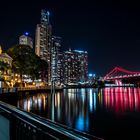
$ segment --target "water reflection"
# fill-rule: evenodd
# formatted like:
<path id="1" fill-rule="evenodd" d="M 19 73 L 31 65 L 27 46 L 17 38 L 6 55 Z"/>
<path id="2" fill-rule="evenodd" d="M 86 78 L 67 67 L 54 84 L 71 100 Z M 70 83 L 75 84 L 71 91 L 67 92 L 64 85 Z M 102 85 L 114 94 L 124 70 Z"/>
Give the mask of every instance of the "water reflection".
<path id="1" fill-rule="evenodd" d="M 130 88 L 116 87 L 118 88 L 106 88 L 99 93 L 99 104 L 104 104 L 104 105 L 107 109 L 111 109 L 117 113 L 121 113 L 122 111 L 122 113 L 128 111 L 140 111 L 140 89 L 138 88 L 132 88 L 128 87 Z"/>
<path id="2" fill-rule="evenodd" d="M 106 117 L 106 122 L 110 119 L 108 115 L 107 117 L 101 112 L 105 112 L 114 114 L 125 114 L 126 116 L 130 113 L 140 112 L 140 88 L 126 88 L 120 87 L 122 88 L 115 87 L 117 88 L 113 88 L 95 89 L 66 89 L 62 92 L 58 92 L 52 95 L 53 94 L 47 93 L 39 93 L 35 95 L 32 95 L 28 96 L 24 99 L 19 100 L 17 104 L 18 107 L 23 109 L 27 111 L 35 113 L 52 120 L 66 125 L 72 127 L 81 131 L 96 131 L 100 124 L 101 119 L 105 119 Z M 101 125 L 104 130 L 109 126 L 103 124 L 103 126 Z M 108 132 L 114 128 L 110 127 L 108 131 Z M 101 115 L 103 115 L 103 118 L 101 118 Z M 99 115 L 97 114 L 101 111 Z M 115 123 L 115 121 L 111 123 Z M 100 118 L 100 120 L 97 119 Z"/>
<path id="3" fill-rule="evenodd" d="M 45 110 L 46 106 L 46 99 L 47 97 L 43 94 L 41 94 L 37 96 L 31 96 L 27 97 L 24 99 L 20 99 L 17 103 L 17 107 L 21 108 L 29 112 L 33 110 Z"/>
<path id="4" fill-rule="evenodd" d="M 118 88 L 107 88 L 99 90 L 98 92 L 93 89 L 70 89 L 64 90 L 63 94 L 59 92 L 54 95 L 52 95 L 49 93 L 43 93 L 32 96 L 27 97 L 18 101 L 18 107 L 30 112 L 31 111 L 44 111 L 48 110 L 48 113 L 52 114 L 47 116 L 52 116 L 53 121 L 55 118 L 59 121 L 63 120 L 62 116 L 66 115 L 66 120 L 65 120 L 68 124 L 72 124 L 75 119 L 75 117 L 80 118 L 76 120 L 81 120 L 81 118 L 85 118 L 88 114 L 88 111 L 93 112 L 97 111 L 96 110 L 97 103 L 98 103 L 98 107 L 106 107 L 106 109 L 111 109 L 117 113 L 123 112 L 126 111 L 139 111 L 140 109 L 140 89 L 138 88 L 120 88 L 116 87 Z"/>

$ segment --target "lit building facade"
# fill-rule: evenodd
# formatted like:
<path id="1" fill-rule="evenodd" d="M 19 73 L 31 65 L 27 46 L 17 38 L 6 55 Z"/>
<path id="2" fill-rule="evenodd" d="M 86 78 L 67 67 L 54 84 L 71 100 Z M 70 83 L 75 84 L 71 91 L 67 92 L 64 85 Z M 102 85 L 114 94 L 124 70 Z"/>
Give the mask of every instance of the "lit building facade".
<path id="1" fill-rule="evenodd" d="M 75 83 L 77 82 L 76 77 L 76 72 L 77 74 L 76 69 L 76 64 L 74 54 L 69 48 L 69 51 L 65 51 L 64 53 L 64 57 L 63 62 L 64 60 L 63 66 L 64 64 L 64 84 Z"/>
<path id="2" fill-rule="evenodd" d="M 51 64 L 51 82 L 52 80 L 55 81 L 56 85 L 60 85 L 63 81 L 63 65 L 62 67 L 63 61 L 63 55 L 61 51 L 61 44 L 62 40 L 61 37 L 53 36 L 52 35 L 51 50 L 51 62 L 50 60 Z"/>
<path id="3" fill-rule="evenodd" d="M 77 81 L 80 82 L 86 82 L 88 79 L 88 55 L 87 51 L 83 51 L 75 50 L 73 51 L 75 55 L 75 61 L 77 61 Z"/>
<path id="4" fill-rule="evenodd" d="M 50 55 L 51 49 L 51 43 L 52 29 L 51 25 L 49 21 L 49 19 L 50 13 L 48 11 L 42 10 L 41 13 L 41 22 L 39 25 L 38 23 L 36 28 L 35 43 L 35 53 L 42 59 L 48 62 L 48 80 L 47 80 L 49 84 L 51 81 L 51 53 Z"/>
<path id="5" fill-rule="evenodd" d="M 12 65 L 12 61 L 13 59 L 6 53 L 2 53 L 2 49 L 0 45 L 0 62 L 5 62 L 3 63 L 7 64 L 7 68 L 5 70 L 1 64 L 0 69 L 0 88 L 2 86 L 1 79 L 4 79 L 6 83 L 10 86 L 10 82 L 12 78 L 12 70 L 11 72 Z M 3 87 L 5 86 L 4 84 Z"/>
<path id="6" fill-rule="evenodd" d="M 33 47 L 33 42 L 32 38 L 28 36 L 28 33 L 24 33 L 26 34 L 20 36 L 19 39 L 19 44 L 24 45 L 29 45 L 32 49 Z"/>
<path id="7" fill-rule="evenodd" d="M 69 84 L 74 83 L 85 82 L 87 81 L 88 67 L 88 53 L 86 51 L 70 50 L 69 51 L 65 51 L 64 54 L 64 60 L 63 58 L 64 64 L 64 84 Z"/>

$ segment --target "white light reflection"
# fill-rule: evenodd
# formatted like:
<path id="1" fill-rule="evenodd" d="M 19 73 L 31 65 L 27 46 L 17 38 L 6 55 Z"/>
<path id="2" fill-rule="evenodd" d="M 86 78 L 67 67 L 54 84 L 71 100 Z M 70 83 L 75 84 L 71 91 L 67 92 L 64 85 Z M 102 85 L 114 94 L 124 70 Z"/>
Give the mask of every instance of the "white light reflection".
<path id="1" fill-rule="evenodd" d="M 92 89 L 90 89 L 89 93 L 90 91 L 89 96 L 89 100 L 90 112 L 92 112 L 93 108 L 93 100 L 92 93 Z"/>
<path id="2" fill-rule="evenodd" d="M 94 94 L 94 111 L 96 111 L 96 93 L 94 92 L 93 96 Z"/>
<path id="3" fill-rule="evenodd" d="M 27 111 L 31 112 L 30 111 L 30 101 L 31 100 L 27 101 Z"/>
<path id="4" fill-rule="evenodd" d="M 84 104 L 85 98 L 85 89 L 83 88 L 82 87 L 81 92 L 82 101 Z"/>

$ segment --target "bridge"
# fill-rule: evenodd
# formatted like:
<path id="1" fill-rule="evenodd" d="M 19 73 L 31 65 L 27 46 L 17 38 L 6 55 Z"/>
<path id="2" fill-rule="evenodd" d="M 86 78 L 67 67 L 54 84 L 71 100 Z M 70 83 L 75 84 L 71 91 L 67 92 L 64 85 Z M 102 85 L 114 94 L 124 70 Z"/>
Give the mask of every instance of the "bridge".
<path id="1" fill-rule="evenodd" d="M 117 86 L 122 85 L 122 81 L 131 81 L 133 78 L 133 80 L 136 79 L 140 79 L 140 72 L 133 72 L 120 67 L 115 67 L 114 69 L 109 72 L 109 73 L 105 75 L 103 79 L 106 81 L 114 81 Z"/>

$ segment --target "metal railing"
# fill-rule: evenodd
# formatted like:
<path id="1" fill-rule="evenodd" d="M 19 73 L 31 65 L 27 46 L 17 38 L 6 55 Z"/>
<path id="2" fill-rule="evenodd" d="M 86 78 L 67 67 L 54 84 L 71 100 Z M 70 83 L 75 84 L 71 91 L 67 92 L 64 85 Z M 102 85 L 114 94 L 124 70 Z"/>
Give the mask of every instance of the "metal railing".
<path id="1" fill-rule="evenodd" d="M 9 140 L 40 140 L 55 139 L 59 140 L 57 139 L 82 140 L 88 140 L 90 139 L 101 140 L 100 138 L 84 133 L 80 132 L 64 126 L 60 124 L 56 123 L 53 122 L 44 118 L 38 116 L 34 114 L 18 109 L 17 108 L 6 103 L 0 101 L 0 116 L 1 116 L 5 118 L 9 121 L 9 127 L 8 125 L 9 131 Z M 1 117 L 0 118 L 1 120 Z"/>

